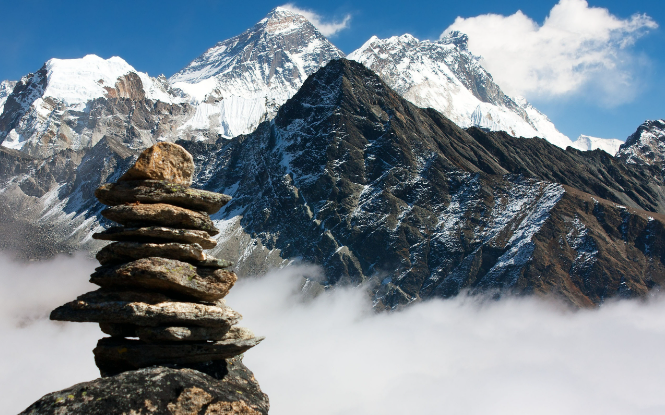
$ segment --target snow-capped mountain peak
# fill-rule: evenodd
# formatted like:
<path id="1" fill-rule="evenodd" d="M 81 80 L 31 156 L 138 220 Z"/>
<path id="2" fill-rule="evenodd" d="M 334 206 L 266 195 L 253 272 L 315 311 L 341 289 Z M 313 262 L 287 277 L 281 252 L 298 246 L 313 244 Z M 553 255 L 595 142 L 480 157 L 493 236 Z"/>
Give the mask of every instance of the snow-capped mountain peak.
<path id="1" fill-rule="evenodd" d="M 47 74 L 47 82 L 43 97 L 53 98 L 68 106 L 86 103 L 90 100 L 108 96 L 109 88 L 115 88 L 118 79 L 130 73 L 137 74 L 141 82 L 145 98 L 167 102 L 173 101 L 173 97 L 167 92 L 164 85 L 146 74 L 138 71 L 121 58 L 116 56 L 107 59 L 91 54 L 78 59 L 51 59 L 44 64 Z"/>
<path id="2" fill-rule="evenodd" d="M 88 55 L 78 59 L 50 59 L 36 72 L 23 77 L 4 100 L 3 110 L 0 116 L 0 145 L 40 157 L 49 155 L 66 148 L 77 150 L 92 146 L 105 136 L 119 134 L 124 142 L 130 146 L 142 147 L 150 144 L 156 139 L 174 139 L 171 126 L 158 119 L 167 115 L 156 115 L 153 119 L 161 128 L 154 126 L 145 118 L 138 128 L 128 130 L 120 120 L 142 112 L 151 113 L 157 111 L 145 100 L 160 101 L 164 107 L 185 102 L 185 98 L 175 93 L 164 77 L 152 78 L 145 73 L 137 71 L 120 57 L 104 59 L 95 55 Z M 130 107 L 122 103 L 123 98 L 131 100 L 136 104 Z"/>
<path id="3" fill-rule="evenodd" d="M 189 130 L 191 135 L 196 135 L 196 131 L 213 129 L 219 135 L 229 137 L 250 132 L 262 121 L 273 117 L 280 105 L 295 94 L 307 77 L 331 60 L 344 57 L 343 53 L 332 44 L 302 15 L 280 7 L 274 9 L 264 18 L 249 29 L 239 35 L 218 43 L 170 78 L 171 85 L 187 93 L 197 107 L 197 114 L 183 128 L 185 134 Z"/>
<path id="4" fill-rule="evenodd" d="M 95 98 L 104 97 L 107 92 L 105 87 L 113 87 L 118 78 L 130 72 L 136 72 L 134 68 L 120 57 L 112 57 L 106 60 L 95 55 L 88 55 L 79 59 L 49 59 L 45 65 L 47 72 L 47 86 L 44 92 L 44 97 L 51 97 L 59 100 L 68 105 L 80 104 Z"/>
<path id="5" fill-rule="evenodd" d="M 563 148 L 572 144 L 571 140 L 559 132 L 545 116 L 523 99 L 514 99 L 504 94 L 488 72 L 480 65 L 480 57 L 473 55 L 467 48 L 468 36 L 456 31 L 437 41 L 420 40 L 408 34 L 382 39 L 374 36 L 360 48 L 349 55 L 349 59 L 356 60 L 379 74 L 384 81 L 404 97 L 420 107 L 431 107 L 439 111 L 463 128 L 474 126 L 490 130 L 503 130 L 514 136 L 532 137 L 539 136 Z"/>
<path id="6" fill-rule="evenodd" d="M 618 139 L 609 139 L 603 138 L 593 137 L 586 135 L 580 135 L 573 143 L 573 147 L 580 150 L 585 151 L 589 151 L 599 149 L 604 151 L 613 156 L 615 156 L 619 150 L 620 146 L 625 143 Z"/>
<path id="7" fill-rule="evenodd" d="M 665 118 L 658 120 L 648 120 L 639 126 L 635 133 L 628 137 L 626 141 L 621 148 L 616 156 L 631 164 L 644 164 L 657 165 L 663 167 L 665 166 Z"/>

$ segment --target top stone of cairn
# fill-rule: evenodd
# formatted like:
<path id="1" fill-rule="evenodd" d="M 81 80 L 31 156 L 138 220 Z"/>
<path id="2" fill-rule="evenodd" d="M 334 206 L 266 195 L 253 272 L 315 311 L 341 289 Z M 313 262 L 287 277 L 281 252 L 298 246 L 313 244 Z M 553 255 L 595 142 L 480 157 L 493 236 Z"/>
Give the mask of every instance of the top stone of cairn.
<path id="1" fill-rule="evenodd" d="M 167 142 L 161 142 L 143 151 L 138 158 L 135 164 L 124 174 L 119 179 L 119 181 L 144 180 L 163 180 L 187 186 L 191 186 L 195 166 L 192 155 L 179 145 Z"/>

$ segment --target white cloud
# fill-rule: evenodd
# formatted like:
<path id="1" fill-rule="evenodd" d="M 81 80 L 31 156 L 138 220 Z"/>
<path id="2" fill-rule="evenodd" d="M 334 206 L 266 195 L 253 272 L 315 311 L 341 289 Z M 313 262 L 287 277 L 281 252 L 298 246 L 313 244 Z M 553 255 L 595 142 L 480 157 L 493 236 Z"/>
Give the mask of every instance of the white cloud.
<path id="1" fill-rule="evenodd" d="M 400 312 L 374 313 L 367 298 L 360 289 L 339 289 L 307 300 L 298 291 L 302 275 L 317 276 L 317 269 L 310 267 L 291 267 L 259 278 L 241 279 L 228 297 L 228 304 L 245 316 L 241 324 L 268 338 L 245 354 L 244 362 L 253 372 L 271 401 L 271 414 L 349 414 L 442 413 L 485 414 L 586 414 L 590 413 L 643 415 L 665 413 L 665 397 L 661 390 L 665 380 L 665 361 L 659 357 L 665 340 L 665 301 L 656 298 L 646 302 L 626 301 L 606 305 L 597 310 L 574 312 L 538 299 L 508 299 L 497 302 L 465 298 L 416 304 Z M 98 376 L 91 351 L 101 333 L 95 324 L 66 323 L 57 324 L 44 319 L 50 309 L 90 289 L 85 282 L 95 263 L 81 258 L 63 259 L 43 264 L 18 265 L 0 257 L 0 299 L 12 302 L 0 309 L 0 354 L 0 387 L 5 397 L 0 414 L 16 414 L 42 395 Z M 27 325 L 21 316 L 43 316 Z"/>
<path id="2" fill-rule="evenodd" d="M 103 335 L 97 324 L 58 323 L 47 320 L 51 310 L 96 287 L 88 282 L 89 276 L 96 266 L 96 262 L 82 256 L 70 257 L 60 257 L 50 261 L 25 264 L 9 260 L 5 255 L 0 255 L 0 340 L 0 388 L 3 392 L 3 403 L 0 414 L 5 415 L 18 413 L 45 394 L 100 377 L 95 365 L 92 350 Z"/>
<path id="3" fill-rule="evenodd" d="M 350 14 L 345 15 L 342 21 L 334 21 L 324 22 L 322 16 L 311 10 L 303 9 L 296 6 L 292 3 L 288 3 L 279 7 L 302 15 L 310 21 L 324 36 L 329 37 L 335 36 L 340 31 L 349 27 L 351 16 Z"/>
<path id="4" fill-rule="evenodd" d="M 639 83 L 637 76 L 644 62 L 643 58 L 635 55 L 630 48 L 636 40 L 649 30 L 657 28 L 658 24 L 645 14 L 635 14 L 629 19 L 621 19 L 611 14 L 607 9 L 589 6 L 585 0 L 559 0 L 541 26 L 521 11 L 509 16 L 489 14 L 468 18 L 458 17 L 452 25 L 445 30 L 442 36 L 455 29 L 469 35 L 469 50 L 482 56 L 484 65 L 502 88 L 511 94 L 542 98 L 589 93 L 607 105 L 614 105 L 631 100 L 634 96 Z"/>

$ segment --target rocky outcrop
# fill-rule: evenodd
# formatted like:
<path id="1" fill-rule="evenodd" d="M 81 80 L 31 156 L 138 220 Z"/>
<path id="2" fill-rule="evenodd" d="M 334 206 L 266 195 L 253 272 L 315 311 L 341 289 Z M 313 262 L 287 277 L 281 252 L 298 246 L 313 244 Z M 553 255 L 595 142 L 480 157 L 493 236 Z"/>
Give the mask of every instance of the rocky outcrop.
<path id="1" fill-rule="evenodd" d="M 92 381 L 78 384 L 66 389 L 46 395 L 22 412 L 21 415 L 52 415 L 61 414 L 84 415 L 137 414 L 160 414 L 183 415 L 198 414 L 213 415 L 222 414 L 237 414 L 250 415 L 267 414 L 269 407 L 268 398 L 261 390 L 252 373 L 243 364 L 239 358 L 218 361 L 214 364 L 196 366 L 197 370 L 192 369 L 160 366 L 125 372 L 116 376 L 97 379 Z"/>
<path id="2" fill-rule="evenodd" d="M 151 413 L 162 407 L 173 413 L 198 413 L 206 407 L 206 413 L 267 413 L 267 400 L 254 380 L 247 385 L 253 388 L 247 400 L 238 389 L 234 391 L 233 399 L 228 399 L 229 365 L 240 365 L 240 379 L 248 373 L 238 361 L 227 361 L 255 346 L 263 340 L 247 329 L 234 327 L 242 316 L 225 305 L 224 298 L 237 279 L 234 273 L 225 269 L 233 264 L 207 255 L 197 243 L 172 242 L 168 236 L 182 237 L 180 226 L 187 227 L 191 224 L 185 211 L 213 226 L 208 215 L 161 203 L 144 198 L 142 202 L 130 199 L 131 206 L 118 205 L 111 208 L 156 208 L 160 212 L 173 208 L 182 214 L 178 217 L 153 215 L 151 220 L 157 226 L 146 230 L 117 228 L 115 232 L 101 232 L 106 240 L 127 239 L 128 235 L 139 235 L 136 241 L 117 241 L 103 248 L 96 256 L 102 265 L 91 277 L 91 281 L 101 287 L 55 309 L 50 317 L 53 321 L 98 322 L 102 331 L 110 336 L 99 341 L 94 351 L 95 361 L 104 378 L 135 370 L 132 375 L 119 376 L 113 382 L 132 382 L 133 376 L 143 377 L 148 384 L 158 378 L 171 375 L 180 383 L 183 377 L 190 383 L 182 385 L 175 400 L 159 391 L 163 385 L 157 385 L 142 406 L 131 406 L 128 414 L 147 409 Z M 165 177 L 158 166 L 165 166 L 166 176 L 174 179 L 173 184 L 183 186 L 191 181 L 193 170 L 192 158 L 183 148 L 172 144 L 163 144 L 145 151 L 130 170 L 133 177 L 154 181 Z M 63 409 L 57 396 L 54 403 L 48 395 L 28 409 L 26 413 L 63 413 L 96 413 L 103 410 L 81 392 L 80 401 L 72 402 L 73 408 Z M 153 377 L 159 369 L 136 371 L 151 366 L 187 367 L 203 371 L 227 383 L 221 389 L 211 390 L 215 385 L 206 380 L 207 390 L 197 386 L 198 381 L 187 371 L 164 372 Z M 74 389 L 108 388 L 96 401 L 115 398 L 114 384 L 96 381 Z M 158 230 L 163 243 L 145 242 L 146 235 L 153 235 Z M 105 407 L 108 413 L 120 413 L 118 408 Z M 112 185 L 106 194 L 114 200 Z M 164 231 L 164 225 L 174 227 L 172 232 Z M 214 227 L 202 231 L 209 237 Z M 177 163 L 169 157 L 178 154 Z"/>
<path id="3" fill-rule="evenodd" d="M 648 120 L 638 127 L 635 133 L 628 137 L 626 141 L 620 148 L 617 156 L 628 163 L 652 165 L 661 169 L 665 168 L 665 118 L 658 120 Z"/>

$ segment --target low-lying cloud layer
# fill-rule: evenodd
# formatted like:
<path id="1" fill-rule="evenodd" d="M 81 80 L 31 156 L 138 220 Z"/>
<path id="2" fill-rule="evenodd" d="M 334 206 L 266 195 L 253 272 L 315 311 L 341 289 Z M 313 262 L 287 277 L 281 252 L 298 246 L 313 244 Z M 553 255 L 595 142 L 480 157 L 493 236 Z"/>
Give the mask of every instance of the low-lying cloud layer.
<path id="1" fill-rule="evenodd" d="M 299 8 L 292 3 L 288 3 L 279 7 L 283 8 L 302 15 L 320 31 L 325 37 L 333 37 L 340 31 L 349 27 L 351 19 L 351 15 L 347 14 L 341 21 L 325 21 L 322 16 L 311 10 Z"/>
<path id="2" fill-rule="evenodd" d="M 271 414 L 387 414 L 410 413 L 511 414 L 665 414 L 665 362 L 661 357 L 665 336 L 665 301 L 656 298 L 645 303 L 628 301 L 604 305 L 600 310 L 574 312 L 537 299 L 509 299 L 496 302 L 462 298 L 416 304 L 401 312 L 376 314 L 361 290 L 338 289 L 307 300 L 299 291 L 301 276 L 317 274 L 313 267 L 291 267 L 259 278 L 241 280 L 228 296 L 228 303 L 246 317 L 241 324 L 268 338 L 243 358 L 271 399 Z M 91 351 L 101 334 L 95 324 L 56 324 L 45 320 L 49 310 L 92 288 L 85 282 L 96 263 L 83 258 L 61 258 L 53 262 L 26 265 L 13 263 L 4 258 L 0 261 L 0 329 L 2 333 L 0 387 L 5 397 L 0 414 L 15 414 L 46 393 L 98 377 Z"/>
<path id="3" fill-rule="evenodd" d="M 589 6 L 586 0 L 561 0 L 552 9 L 542 26 L 520 11 L 510 16 L 487 14 L 469 18 L 458 17 L 442 36 L 454 29 L 469 35 L 469 50 L 483 57 L 483 64 L 503 89 L 512 94 L 534 97 L 551 97 L 587 93 L 604 105 L 615 105 L 632 100 L 639 91 L 639 75 L 647 63 L 645 57 L 637 55 L 630 47 L 649 30 L 657 28 L 657 23 L 646 14 L 636 14 L 628 19 L 621 19 L 611 14 L 607 9 Z"/>

